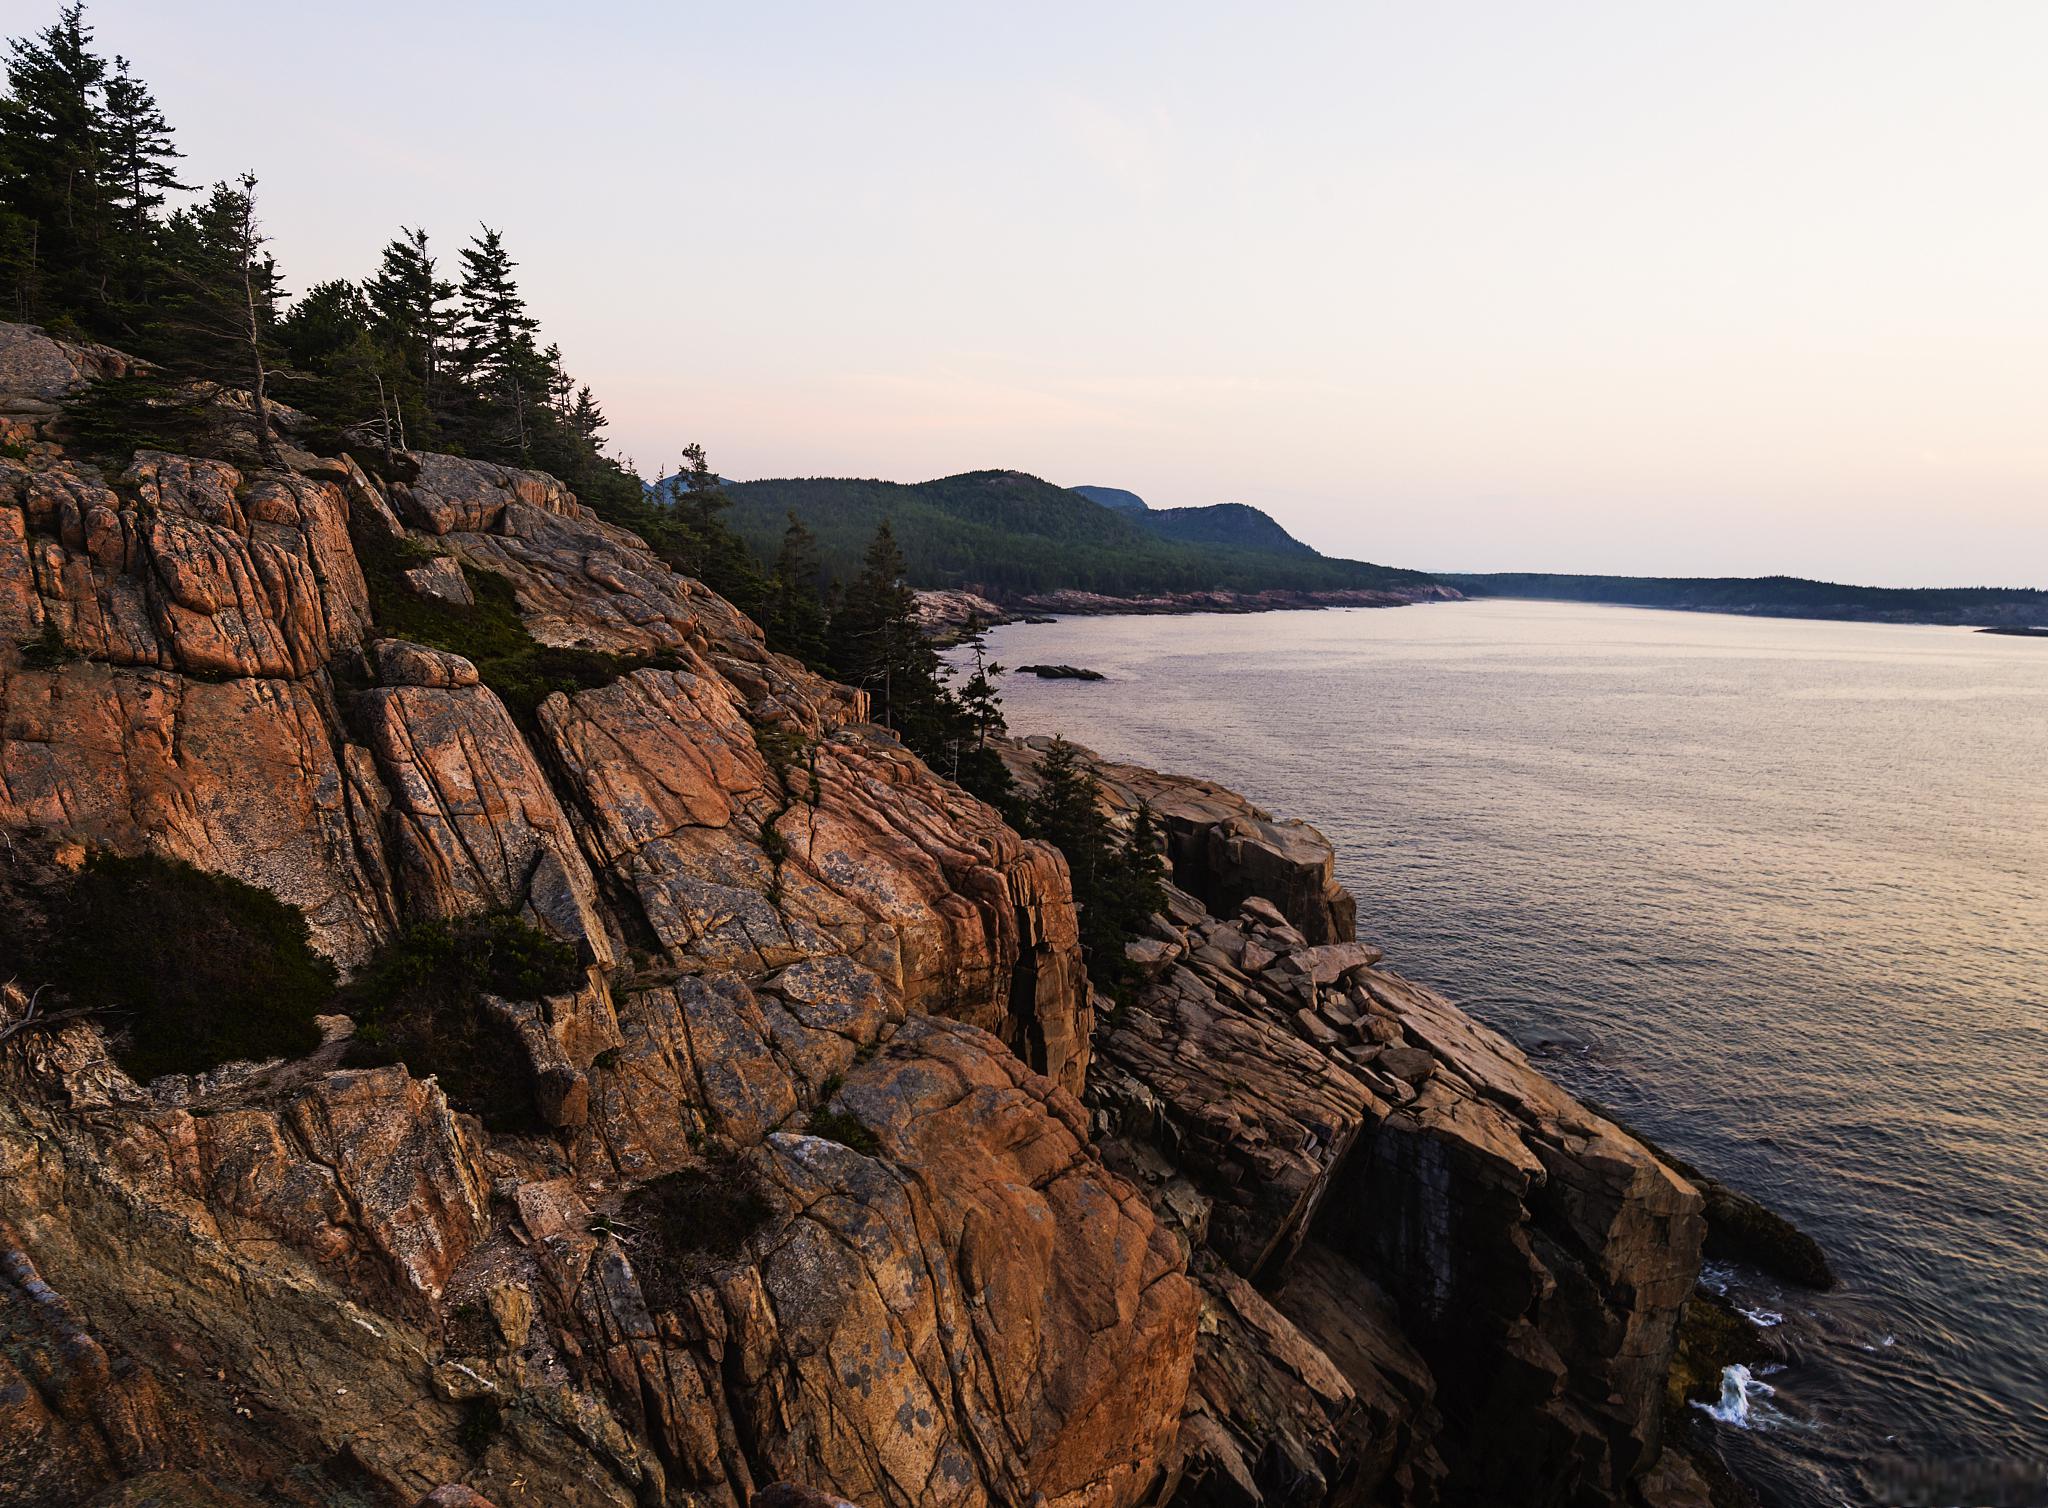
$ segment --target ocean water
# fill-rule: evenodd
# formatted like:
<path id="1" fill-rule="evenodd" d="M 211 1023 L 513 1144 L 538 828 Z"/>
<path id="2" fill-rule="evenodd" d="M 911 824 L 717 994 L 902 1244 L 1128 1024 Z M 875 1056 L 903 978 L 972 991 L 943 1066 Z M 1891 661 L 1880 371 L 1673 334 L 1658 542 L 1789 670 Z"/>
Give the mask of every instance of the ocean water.
<path id="1" fill-rule="evenodd" d="M 1769 1504 L 2047 1502 L 2048 1414 L 2048 643 L 1937 628 L 1789 621 L 1496 600 L 1408 608 L 1165 618 L 1079 618 L 995 630 L 990 642 L 1001 663 L 1067 662 L 1104 671 L 1102 684 L 1007 678 L 1005 707 L 1016 732 L 1061 732 L 1106 754 L 1218 779 L 1278 813 L 1312 820 L 1338 845 L 1340 876 L 1358 897 L 1360 935 L 1529 1049 L 1553 1077 L 1786 1214 L 1822 1242 L 1845 1282 L 1827 1296 L 1780 1288 L 1751 1271 L 1713 1271 L 1738 1304 L 1771 1322 L 1787 1362 L 1727 1381 L 1705 1424 Z"/>

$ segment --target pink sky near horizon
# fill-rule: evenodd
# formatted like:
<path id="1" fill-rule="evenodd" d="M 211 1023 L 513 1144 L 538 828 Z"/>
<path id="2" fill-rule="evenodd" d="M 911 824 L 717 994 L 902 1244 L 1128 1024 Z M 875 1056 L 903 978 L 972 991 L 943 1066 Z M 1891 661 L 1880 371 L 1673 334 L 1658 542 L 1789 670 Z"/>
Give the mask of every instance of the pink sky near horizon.
<path id="1" fill-rule="evenodd" d="M 726 476 L 848 474 L 908 481 L 990 466 L 1135 490 L 1157 506 L 1252 502 L 1323 551 L 1424 568 L 1806 575 L 1891 585 L 2048 584 L 2048 197 L 2039 192 L 2048 133 L 2048 8 L 2029 3 L 1620 4 L 958 6 L 395 4 L 283 9 L 246 0 L 93 0 L 87 19 L 156 89 L 199 179 L 253 169 L 290 288 L 367 272 L 398 225 L 425 224 L 447 262 L 479 220 L 503 230 L 536 313 L 611 414 L 614 448 L 651 473 L 696 439 Z M 47 20 L 28 3 L 10 11 L 10 34 Z"/>

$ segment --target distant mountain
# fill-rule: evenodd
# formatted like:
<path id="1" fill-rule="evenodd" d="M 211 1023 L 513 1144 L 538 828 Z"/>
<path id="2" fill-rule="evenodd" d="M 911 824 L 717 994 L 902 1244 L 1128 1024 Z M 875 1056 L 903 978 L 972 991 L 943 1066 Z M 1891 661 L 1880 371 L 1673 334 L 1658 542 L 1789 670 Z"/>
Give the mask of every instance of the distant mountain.
<path id="1" fill-rule="evenodd" d="M 1225 503 L 1206 506 L 1147 511 L 1138 521 L 1161 538 L 1320 558 L 1317 551 L 1289 534 L 1276 520 L 1262 510 L 1244 504 Z"/>
<path id="2" fill-rule="evenodd" d="M 1438 579 L 1470 596 L 1557 600 L 1768 616 L 1978 626 L 2048 626 L 2048 591 L 2005 588 L 1883 588 L 1848 585 L 1784 576 L 1753 578 L 1669 578 L 1530 573 L 1440 573 Z"/>
<path id="3" fill-rule="evenodd" d="M 1236 503 L 1154 510 L 1139 495 L 1125 489 L 1090 485 L 1066 489 L 1108 508 L 1128 516 L 1159 537 L 1172 540 L 1313 557 L 1319 553 L 1289 534 L 1276 520 L 1258 508 Z"/>
<path id="4" fill-rule="evenodd" d="M 914 585 L 929 588 L 969 588 L 1008 600 L 1066 589 L 1115 596 L 1221 591 L 1237 593 L 1428 589 L 1436 583 L 1424 573 L 1319 556 L 1253 509 L 1181 509 L 1139 513 L 1106 507 L 1082 493 L 1015 471 L 981 471 L 910 485 L 880 481 L 822 478 L 758 481 L 732 485 L 730 522 L 764 559 L 772 559 L 792 511 L 817 535 L 826 570 L 842 579 L 854 573 L 878 523 L 890 519 Z"/>
<path id="5" fill-rule="evenodd" d="M 1068 489 L 1102 506 L 1119 512 L 1141 514 L 1149 512 L 1149 506 L 1141 496 L 1124 489 L 1110 487 L 1086 485 L 1072 487 Z"/>

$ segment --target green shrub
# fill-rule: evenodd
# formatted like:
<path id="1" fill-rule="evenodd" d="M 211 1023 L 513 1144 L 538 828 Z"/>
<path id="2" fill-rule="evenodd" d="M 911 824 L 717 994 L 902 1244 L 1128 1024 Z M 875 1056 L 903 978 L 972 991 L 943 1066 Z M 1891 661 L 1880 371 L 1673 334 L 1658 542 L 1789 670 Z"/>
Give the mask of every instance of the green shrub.
<path id="1" fill-rule="evenodd" d="M 484 1396 L 465 1401 L 457 1431 L 458 1442 L 472 1458 L 481 1457 L 504 1430 L 503 1410 L 497 1402 Z"/>
<path id="2" fill-rule="evenodd" d="M 483 1004 L 485 994 L 521 1001 L 571 991 L 583 983 L 576 948 L 551 938 L 512 914 L 492 914 L 450 923 L 415 923 L 363 967 L 338 998 L 358 1026 L 346 1060 L 351 1067 L 402 1063 L 416 1076 L 436 1075 L 452 1105 L 479 1116 L 490 1130 L 527 1130 L 536 1127 L 530 1060 L 514 1029 Z"/>
<path id="3" fill-rule="evenodd" d="M 314 1017 L 331 1008 L 336 982 L 334 966 L 313 949 L 303 914 L 264 890 L 155 855 L 124 857 L 96 853 L 54 902 L 45 969 L 73 1005 L 106 1010 L 119 1063 L 141 1081 L 172 1072 L 199 1073 L 228 1062 L 303 1055 L 321 1041 Z"/>
<path id="4" fill-rule="evenodd" d="M 67 445 L 94 458 L 111 472 L 124 471 L 139 448 L 203 457 L 220 455 L 220 417 L 183 382 L 165 377 L 134 376 L 99 380 L 66 408 L 60 435 Z"/>
<path id="5" fill-rule="evenodd" d="M 544 646 L 532 637 L 519 613 L 514 586 L 502 575 L 465 566 L 462 570 L 475 602 L 469 606 L 420 595 L 404 581 L 403 572 L 435 554 L 413 539 L 395 540 L 370 529 L 356 530 L 354 545 L 369 588 L 373 618 L 383 634 L 463 656 L 475 665 L 484 684 L 495 691 L 522 729 L 532 732 L 538 707 L 553 692 L 595 688 L 643 666 L 677 667 L 681 662 L 672 654 L 621 656 L 595 650 Z"/>
<path id="6" fill-rule="evenodd" d="M 82 658 L 67 646 L 53 619 L 46 618 L 39 636 L 33 640 L 23 641 L 19 646 L 24 668 L 40 670 L 52 668 Z"/>
<path id="7" fill-rule="evenodd" d="M 866 1155 L 872 1155 L 880 1149 L 880 1143 L 875 1133 L 853 1115 L 843 1112 L 831 1111 L 822 1106 L 813 1111 L 807 1125 L 808 1134 L 838 1143 Z"/>
<path id="8" fill-rule="evenodd" d="M 703 1165 L 651 1179 L 629 1194 L 612 1229 L 630 1235 L 635 1270 L 648 1305 L 657 1311 L 674 1309 L 712 1267 L 739 1254 L 747 1239 L 766 1223 L 773 1212 L 750 1169 L 735 1157 L 722 1157 Z"/>

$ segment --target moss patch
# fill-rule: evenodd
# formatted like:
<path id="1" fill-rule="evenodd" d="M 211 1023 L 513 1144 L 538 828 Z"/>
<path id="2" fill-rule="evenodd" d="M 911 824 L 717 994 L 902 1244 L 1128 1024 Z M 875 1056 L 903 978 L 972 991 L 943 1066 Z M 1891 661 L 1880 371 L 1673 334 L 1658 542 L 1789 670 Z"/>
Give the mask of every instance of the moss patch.
<path id="1" fill-rule="evenodd" d="M 67 646 L 54 621 L 46 618 L 38 638 L 20 642 L 19 647 L 24 668 L 36 670 L 51 669 L 82 658 Z"/>
<path id="2" fill-rule="evenodd" d="M 1666 1407 L 1676 1412 L 1692 1401 L 1710 1402 L 1719 1396 L 1723 1369 L 1736 1363 L 1753 1367 L 1774 1357 L 1757 1327 L 1739 1313 L 1725 1300 L 1702 1290 L 1690 1297 L 1681 1311 L 1671 1366 L 1667 1376 Z"/>
<path id="3" fill-rule="evenodd" d="M 201 1073 L 231 1061 L 301 1056 L 320 1044 L 315 1016 L 330 1008 L 337 978 L 332 964 L 313 949 L 303 914 L 267 891 L 160 856 L 94 854 L 76 874 L 27 860 L 7 867 L 7 883 L 0 886 L 0 938 L 13 970 L 30 989 L 47 984 L 71 1006 L 100 1010 L 118 1063 L 140 1081 L 171 1073 Z"/>
<path id="4" fill-rule="evenodd" d="M 416 1076 L 435 1075 L 452 1105 L 478 1116 L 491 1130 L 518 1131 L 536 1127 L 530 1061 L 514 1030 L 483 1002 L 486 995 L 526 1001 L 579 988 L 583 977 L 575 948 L 547 936 L 515 915 L 495 914 L 456 922 L 414 924 L 364 966 L 337 1002 L 358 1022 L 345 1062 L 351 1067 L 403 1063 Z"/>
<path id="5" fill-rule="evenodd" d="M 472 1458 L 481 1457 L 505 1430 L 502 1406 L 488 1398 L 474 1398 L 464 1402 L 457 1432 L 458 1442 Z"/>
<path id="6" fill-rule="evenodd" d="M 865 1155 L 872 1155 L 880 1149 L 880 1142 L 873 1131 L 851 1114 L 829 1110 L 821 1106 L 813 1112 L 806 1126 L 809 1134 L 838 1143 Z"/>
<path id="7" fill-rule="evenodd" d="M 713 1267 L 738 1255 L 747 1240 L 768 1221 L 773 1212 L 751 1170 L 737 1158 L 727 1157 L 647 1181 L 626 1198 L 615 1228 L 629 1233 L 633 1263 L 648 1304 L 656 1311 L 673 1310 Z"/>

